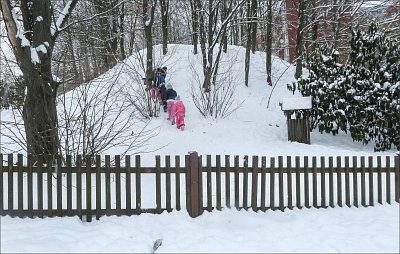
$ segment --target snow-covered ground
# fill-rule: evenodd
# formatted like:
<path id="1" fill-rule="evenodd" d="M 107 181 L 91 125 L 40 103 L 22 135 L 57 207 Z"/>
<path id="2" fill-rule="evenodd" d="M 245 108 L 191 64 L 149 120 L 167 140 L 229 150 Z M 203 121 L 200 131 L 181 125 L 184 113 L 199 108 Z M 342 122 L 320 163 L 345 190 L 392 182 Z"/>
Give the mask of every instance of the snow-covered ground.
<path id="1" fill-rule="evenodd" d="M 21 219 L 5 217 L 1 217 L 1 252 L 55 253 L 60 252 L 90 252 L 105 253 L 116 252 L 121 253 L 126 252 L 151 253 L 155 242 L 161 238 L 162 244 L 155 252 L 160 253 L 166 252 L 175 253 L 181 252 L 188 253 L 194 252 L 207 253 L 213 252 L 238 253 L 265 252 L 282 253 L 291 253 L 295 252 L 306 253 L 314 252 L 319 253 L 399 253 L 399 205 L 386 205 L 372 208 L 341 208 L 289 210 L 283 213 L 279 211 L 256 212 L 248 211 L 224 210 L 220 212 L 205 213 L 201 216 L 195 219 L 190 218 L 186 212 L 173 212 L 169 214 L 155 215 L 144 214 L 139 216 L 127 217 L 103 217 L 98 221 L 90 223 L 83 223 L 77 218 Z"/>
<path id="2" fill-rule="evenodd" d="M 257 213 L 224 209 L 222 212 L 207 213 L 195 219 L 190 218 L 185 211 L 150 215 L 126 217 L 105 217 L 91 223 L 83 223 L 78 218 L 24 219 L 1 217 L 1 252 L 152 252 L 154 242 L 158 239 L 162 239 L 162 244 L 156 252 L 378 252 L 399 252 L 399 203 L 365 208 L 306 209 L 281 212 L 271 211 Z M 203 117 L 196 108 L 191 97 L 191 87 L 194 83 L 194 69 L 201 75 L 201 55 L 191 55 L 192 46 L 170 45 L 169 54 L 163 58 L 159 52 L 161 48 L 156 47 L 156 62 L 168 67 L 167 81 L 171 83 L 186 105 L 186 128 L 183 132 L 167 122 L 165 113 L 147 123 L 147 130 L 153 130 L 154 136 L 137 149 L 129 150 L 128 154 L 140 153 L 142 157 L 142 164 L 154 166 L 154 155 L 185 155 L 190 151 L 196 151 L 200 154 L 279 156 L 277 155 L 311 156 L 395 156 L 396 150 L 374 153 L 372 144 L 365 146 L 359 143 L 353 143 L 350 136 L 342 134 L 335 136 L 311 132 L 311 145 L 287 142 L 286 120 L 278 103 L 284 98 L 299 97 L 286 90 L 286 84 L 293 80 L 293 67 L 275 57 L 273 61 L 273 81 L 277 83 L 267 107 L 272 88 L 265 84 L 265 55 L 260 52 L 252 53 L 249 88 L 244 86 L 244 48 L 230 46 L 228 54 L 224 56 L 223 67 L 232 66 L 232 80 L 236 85 L 235 101 L 232 105 L 240 107 L 227 118 L 216 120 Z M 115 97 L 111 102 L 122 103 L 117 91 L 123 91 L 127 84 L 132 84 L 132 70 L 137 63 L 133 55 L 90 85 L 100 94 L 103 86 L 106 92 L 109 86 L 102 84 L 106 80 L 115 79 Z M 104 150 L 103 154 L 119 154 L 125 152 L 124 147 L 114 146 Z M 2 148 L 13 149 L 18 146 L 13 143 L 8 143 L 7 137 L 2 137 Z M 13 121 L 11 111 L 2 111 L 2 120 Z M 126 131 L 138 132 L 141 125 L 135 123 Z M 2 128 L 3 133 L 12 130 L 16 131 L 12 126 L 10 130 Z M 145 191 L 141 199 L 146 199 Z"/>

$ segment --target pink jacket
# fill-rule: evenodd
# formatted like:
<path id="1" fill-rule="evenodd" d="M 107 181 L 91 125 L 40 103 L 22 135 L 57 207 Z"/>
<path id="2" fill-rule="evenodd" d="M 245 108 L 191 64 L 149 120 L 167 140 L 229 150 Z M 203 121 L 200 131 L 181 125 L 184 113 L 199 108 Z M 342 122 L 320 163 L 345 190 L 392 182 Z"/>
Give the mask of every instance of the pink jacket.
<path id="1" fill-rule="evenodd" d="M 186 115 L 185 114 L 185 107 L 182 101 L 181 100 L 177 100 L 176 102 L 175 100 L 175 110 L 176 114 Z"/>

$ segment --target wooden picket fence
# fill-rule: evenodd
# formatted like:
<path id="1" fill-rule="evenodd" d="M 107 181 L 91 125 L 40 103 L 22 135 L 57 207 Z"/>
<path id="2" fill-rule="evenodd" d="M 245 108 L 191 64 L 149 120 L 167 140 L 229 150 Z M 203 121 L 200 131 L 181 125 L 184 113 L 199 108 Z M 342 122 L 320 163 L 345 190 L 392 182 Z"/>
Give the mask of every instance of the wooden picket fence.
<path id="1" fill-rule="evenodd" d="M 91 221 L 94 215 L 97 219 L 105 215 L 138 215 L 142 213 L 155 213 L 170 212 L 174 209 L 179 210 L 184 205 L 190 216 L 196 217 L 202 214 L 204 210 L 210 211 L 223 208 L 250 209 L 254 211 L 279 210 L 314 207 L 318 208 L 350 206 L 373 206 L 377 203 L 400 201 L 400 183 L 399 156 L 376 157 L 374 162 L 374 157 L 294 157 L 294 164 L 291 156 L 273 158 L 253 156 L 250 161 L 248 156 L 244 156 L 240 166 L 240 156 L 234 156 L 232 165 L 230 156 L 215 155 L 214 165 L 211 155 L 207 155 L 203 166 L 203 157 L 194 152 L 185 156 L 183 167 L 180 156 L 174 156 L 174 166 L 171 166 L 171 156 L 165 156 L 165 165 L 161 166 L 161 156 L 155 156 L 155 167 L 142 167 L 140 156 L 126 156 L 122 162 L 120 155 L 108 156 L 78 157 L 73 161 L 71 156 L 60 158 L 24 156 L 20 153 L 16 157 L 12 154 L 4 155 L 0 153 L 0 214 L 5 215 L 33 218 L 75 216 Z M 144 186 L 142 180 L 144 176 L 152 176 L 155 181 L 155 207 L 144 208 L 141 202 L 150 197 L 143 192 Z"/>

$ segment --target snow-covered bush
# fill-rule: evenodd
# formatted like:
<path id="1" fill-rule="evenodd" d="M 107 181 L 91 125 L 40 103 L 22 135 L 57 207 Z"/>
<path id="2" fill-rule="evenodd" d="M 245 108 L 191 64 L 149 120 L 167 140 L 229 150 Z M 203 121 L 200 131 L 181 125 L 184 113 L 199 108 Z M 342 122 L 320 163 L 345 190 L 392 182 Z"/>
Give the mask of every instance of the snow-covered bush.
<path id="1" fill-rule="evenodd" d="M 349 62 L 346 66 L 336 63 L 339 53 L 336 49 L 331 50 L 326 46 L 320 49 L 316 57 L 307 60 L 309 75 L 288 86 L 291 91 L 299 90 L 303 96 L 313 96 L 313 108 L 312 113 L 314 124 L 314 129 L 318 127 L 319 131 L 337 134 L 339 130 L 349 132 L 354 140 L 365 143 L 375 142 L 375 151 L 381 151 L 390 149 L 394 146 L 400 149 L 400 43 L 396 40 L 387 38 L 384 32 L 379 31 L 375 23 L 371 23 L 367 32 L 363 32 L 358 28 L 353 32 L 351 42 L 351 53 Z"/>

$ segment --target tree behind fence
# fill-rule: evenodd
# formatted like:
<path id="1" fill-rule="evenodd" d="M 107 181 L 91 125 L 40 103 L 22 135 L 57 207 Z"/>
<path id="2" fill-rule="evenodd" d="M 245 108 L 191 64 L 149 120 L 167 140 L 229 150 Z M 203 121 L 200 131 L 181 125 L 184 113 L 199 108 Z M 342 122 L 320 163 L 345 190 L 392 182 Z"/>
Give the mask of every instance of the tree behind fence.
<path id="1" fill-rule="evenodd" d="M 184 206 L 191 217 L 197 217 L 205 211 L 220 210 L 224 207 L 259 211 L 310 208 L 373 206 L 377 204 L 399 202 L 399 168 L 400 156 L 374 157 L 301 157 L 297 156 L 261 157 L 255 156 L 249 157 L 210 155 L 203 157 L 193 153 L 185 156 L 182 164 L 180 156 L 166 156 L 162 162 L 160 156 L 155 156 L 155 167 L 141 166 L 141 156 L 126 156 L 122 161 L 119 155 L 86 157 L 78 156 L 74 161 L 70 155 L 64 158 L 54 157 L 35 158 L 29 155 L 25 157 L 21 154 L 0 155 L 0 213 L 4 215 L 33 218 L 75 216 L 91 221 L 94 215 L 97 219 L 105 215 L 138 215 L 142 213 L 161 213 L 165 211 L 180 210 Z"/>

